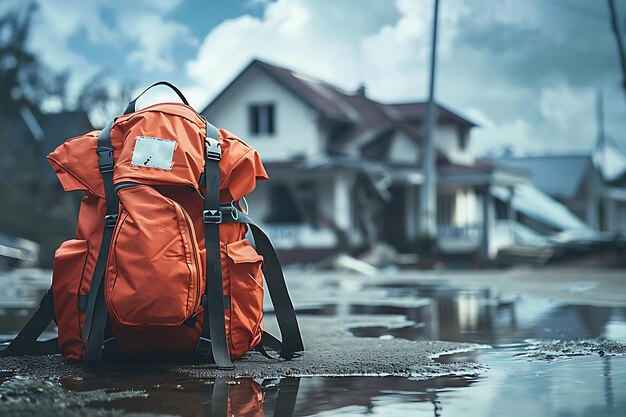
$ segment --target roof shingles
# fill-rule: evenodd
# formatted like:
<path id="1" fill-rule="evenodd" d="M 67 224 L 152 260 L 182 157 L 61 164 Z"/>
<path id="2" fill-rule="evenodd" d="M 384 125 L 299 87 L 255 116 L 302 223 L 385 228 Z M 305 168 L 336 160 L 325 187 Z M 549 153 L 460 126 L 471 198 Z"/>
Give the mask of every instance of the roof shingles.
<path id="1" fill-rule="evenodd" d="M 554 156 L 512 157 L 505 157 L 492 160 L 496 164 L 513 168 L 526 172 L 534 186 L 544 193 L 556 198 L 572 198 L 577 192 L 589 168 L 593 166 L 590 156 L 586 155 L 558 155 Z"/>
<path id="2" fill-rule="evenodd" d="M 426 104 L 417 102 L 396 104 L 386 104 L 375 101 L 359 93 L 351 93 L 330 84 L 260 60 L 253 60 L 240 75 L 254 67 L 259 68 L 302 100 L 311 107 L 329 120 L 345 123 L 348 128 L 343 130 L 340 140 L 345 143 L 380 132 L 387 132 L 391 130 L 401 130 L 412 139 L 417 141 L 421 140 L 421 135 L 417 128 L 412 125 L 422 121 L 425 114 Z M 477 126 L 472 122 L 442 106 L 437 104 L 438 121 L 453 124 L 466 128 Z M 222 91 L 225 91 L 238 80 L 236 79 Z M 217 98 L 202 112 L 204 114 L 211 105 L 216 102 Z"/>

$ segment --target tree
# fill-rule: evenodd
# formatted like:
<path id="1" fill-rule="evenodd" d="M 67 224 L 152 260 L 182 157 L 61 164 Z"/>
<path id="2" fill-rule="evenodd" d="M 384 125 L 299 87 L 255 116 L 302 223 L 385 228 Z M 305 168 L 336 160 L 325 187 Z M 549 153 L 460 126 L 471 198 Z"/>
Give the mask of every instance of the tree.
<path id="1" fill-rule="evenodd" d="M 59 243 L 74 232 L 77 214 L 76 196 L 65 196 L 59 183 L 50 184 L 42 181 L 42 171 L 46 169 L 42 145 L 25 120 L 30 117 L 42 121 L 42 105 L 59 111 L 75 109 L 87 111 L 94 125 L 103 124 L 124 110 L 131 97 L 134 85 L 126 83 L 116 86 L 103 74 L 98 74 L 86 82 L 76 100 L 70 100 L 68 93 L 69 73 L 52 71 L 44 65 L 36 55 L 28 49 L 28 41 L 37 7 L 35 3 L 30 3 L 0 16 L 0 195 L 2 199 L 0 206 L 0 231 L 35 241 L 41 245 L 40 261 L 43 266 L 51 266 L 54 252 Z"/>
<path id="2" fill-rule="evenodd" d="M 76 101 L 76 107 L 87 112 L 95 125 L 103 125 L 110 120 L 124 111 L 128 103 L 133 97 L 134 84 L 128 83 L 123 83 L 115 88 L 112 88 L 112 84 L 108 78 L 103 73 L 98 73 L 85 83 Z"/>
<path id="3" fill-rule="evenodd" d="M 24 117 L 25 112 L 38 119 L 42 115 L 41 105 L 46 102 L 55 104 L 55 109 L 64 110 L 69 107 L 67 92 L 69 73 L 54 73 L 44 66 L 36 55 L 27 48 L 33 17 L 38 9 L 34 2 L 0 16 L 0 193 L 2 200 L 0 207 L 0 230 L 9 234 L 33 240 L 40 244 L 40 258 L 45 266 L 50 266 L 54 251 L 60 241 L 68 235 L 67 231 L 75 228 L 76 205 L 73 199 L 61 198 L 63 191 L 59 185 L 50 186 L 41 181 L 42 171 L 45 167 L 44 156 L 38 139 L 29 133 Z"/>
<path id="4" fill-rule="evenodd" d="M 35 54 L 28 50 L 27 46 L 33 17 L 37 10 L 37 4 L 29 3 L 24 7 L 7 13 L 0 17 L 0 117 L 15 117 L 18 113 L 21 106 L 26 105 L 37 111 L 41 110 L 40 106 L 48 99 L 55 99 L 63 104 L 63 108 L 67 108 L 67 82 L 69 77 L 68 73 L 55 74 L 44 66 L 39 60 Z"/>

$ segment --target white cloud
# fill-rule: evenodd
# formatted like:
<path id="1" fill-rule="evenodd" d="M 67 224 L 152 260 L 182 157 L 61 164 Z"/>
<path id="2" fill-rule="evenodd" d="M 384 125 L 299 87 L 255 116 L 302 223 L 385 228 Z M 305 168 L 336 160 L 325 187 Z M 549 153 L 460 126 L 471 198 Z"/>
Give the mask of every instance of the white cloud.
<path id="1" fill-rule="evenodd" d="M 530 123 L 520 118 L 516 118 L 510 121 L 502 123 L 497 123 L 484 114 L 481 109 L 471 108 L 466 113 L 472 120 L 480 125 L 473 130 L 471 140 L 471 149 L 475 154 L 480 155 L 491 153 L 499 153 L 506 149 L 510 150 L 517 154 L 529 153 L 533 146 L 535 139 L 535 133 Z"/>
<path id="2" fill-rule="evenodd" d="M 132 66 L 139 66 L 144 72 L 160 72 L 167 73 L 172 72 L 175 68 L 173 53 L 174 48 L 183 45 L 196 46 L 198 41 L 191 33 L 190 29 L 186 26 L 177 22 L 167 21 L 157 14 L 139 13 L 135 14 L 127 14 L 122 17 L 120 24 L 121 29 L 128 39 L 136 43 L 137 47 L 127 53 L 127 62 Z"/>
<path id="3" fill-rule="evenodd" d="M 568 41 L 565 34 L 576 30 L 576 25 L 568 21 L 548 24 L 554 17 L 549 7 L 510 0 L 495 3 L 481 0 L 470 6 L 462 0 L 448 0 L 441 3 L 438 50 L 437 99 L 482 125 L 474 131 L 472 148 L 479 154 L 508 145 L 520 153 L 538 153 L 548 151 L 588 151 L 593 146 L 596 131 L 593 108 L 593 87 L 569 84 L 568 77 L 584 81 L 585 77 L 568 73 L 567 59 L 578 59 L 579 50 L 561 47 L 571 55 L 563 56 L 564 64 L 553 60 L 554 47 Z M 204 39 L 195 58 L 185 66 L 191 84 L 192 102 L 200 108 L 216 94 L 253 58 L 260 58 L 319 78 L 349 90 L 364 81 L 371 97 L 384 101 L 424 100 L 426 93 L 431 34 L 432 0 L 398 0 L 394 2 L 365 3 L 356 1 L 334 2 L 331 8 L 327 2 L 308 0 L 280 0 L 268 4 L 261 19 L 245 16 L 226 21 L 214 28 Z M 365 23 L 362 17 L 386 14 L 387 18 Z M 555 68 L 541 72 L 544 64 Z"/>
<path id="4" fill-rule="evenodd" d="M 518 115 L 512 114 L 510 118 L 499 122 L 490 118 L 481 110 L 477 108 L 471 108 L 465 112 L 471 119 L 477 122 L 480 126 L 474 130 L 472 140 L 472 150 L 478 154 L 482 154 L 508 148 L 519 154 L 531 154 L 567 152 L 583 153 L 590 152 L 594 145 L 597 137 L 597 130 L 595 116 L 595 95 L 592 89 L 573 89 L 563 84 L 553 87 L 542 89 L 538 102 L 532 104 L 537 106 L 541 116 L 532 122 Z"/>
<path id="5" fill-rule="evenodd" d="M 596 17 L 589 17 L 553 2 L 504 0 L 476 0 L 469 3 L 463 0 L 441 1 L 437 83 L 437 100 L 481 123 L 473 134 L 474 149 L 481 152 L 510 143 L 521 152 L 537 153 L 547 150 L 585 150 L 591 147 L 595 138 L 594 96 L 596 87 L 606 90 L 606 124 L 609 137 L 623 142 L 626 123 L 623 93 L 619 88 L 619 68 L 616 63 L 614 42 L 607 22 Z M 188 81 L 187 91 L 194 106 L 201 107 L 223 88 L 251 59 L 257 57 L 319 78 L 349 90 L 365 82 L 372 97 L 383 101 L 421 100 L 425 98 L 431 30 L 432 0 L 344 0 L 340 2 L 327 0 L 250 0 L 249 7 L 264 7 L 261 18 L 244 15 L 224 21 L 209 31 L 199 44 L 196 56 L 186 63 L 180 63 Z M 59 0 L 42 3 L 41 16 L 33 35 L 34 49 L 55 69 L 71 68 L 76 76 L 84 77 L 98 68 L 67 45 L 71 37 L 83 33 L 93 44 L 108 45 L 126 52 L 126 61 L 144 71 L 166 75 L 176 68 L 172 58 L 177 48 L 196 45 L 196 41 L 186 25 L 169 20 L 167 14 L 179 6 L 182 0 L 140 0 L 133 2 L 118 0 Z M 579 9 L 596 7 L 597 14 L 605 13 L 602 8 L 582 0 L 570 0 Z M 107 11 L 110 20 L 104 19 L 102 11 Z"/>
<path id="6" fill-rule="evenodd" d="M 178 7 L 183 0 L 140 0 L 136 2 L 129 2 L 125 0 L 97 0 L 87 1 L 65 0 L 39 1 L 32 28 L 30 43 L 31 48 L 49 68 L 55 71 L 69 70 L 72 75 L 70 82 L 70 88 L 74 94 L 85 81 L 102 69 L 99 63 L 90 62 L 81 52 L 71 48 L 70 43 L 73 37 L 83 36 L 92 44 L 119 50 L 128 49 L 127 58 L 128 62 L 146 71 L 156 71 L 167 72 L 173 70 L 172 50 L 181 45 L 197 46 L 197 41 L 185 25 L 167 20 L 163 16 Z M 20 2 L 14 1 L 5 11 L 14 9 Z M 110 15 L 112 21 L 107 21 L 104 17 L 105 12 Z"/>
<path id="7" fill-rule="evenodd" d="M 392 25 L 397 19 L 399 12 L 394 3 L 388 2 L 354 0 L 331 3 L 309 0 L 279 0 L 267 5 L 263 17 L 257 18 L 246 15 L 225 21 L 212 30 L 204 39 L 195 58 L 186 64 L 187 76 L 193 84 L 194 104 L 204 104 L 210 99 L 253 58 L 259 58 L 315 76 L 348 89 L 356 88 L 359 82 L 373 78 L 366 62 L 366 55 L 360 45 L 360 41 L 379 32 L 385 25 Z M 412 32 L 407 26 L 403 31 Z M 382 65 L 379 71 L 385 71 Z"/>

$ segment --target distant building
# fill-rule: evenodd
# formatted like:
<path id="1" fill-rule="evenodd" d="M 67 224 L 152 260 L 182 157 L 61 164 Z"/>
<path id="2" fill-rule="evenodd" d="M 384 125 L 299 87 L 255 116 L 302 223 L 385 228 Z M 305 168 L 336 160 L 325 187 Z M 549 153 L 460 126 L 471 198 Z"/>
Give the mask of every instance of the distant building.
<path id="1" fill-rule="evenodd" d="M 55 246 L 75 229 L 75 214 L 55 207 L 47 207 L 48 202 L 62 197 L 63 193 L 57 179 L 46 158 L 49 153 L 66 140 L 94 129 L 84 111 L 65 111 L 57 113 L 42 113 L 23 104 L 11 117 L 0 117 L 0 180 L 2 187 L 16 192 L 3 195 L 5 207 L 4 214 L 0 221 L 0 268 L 31 266 L 39 262 L 46 266 L 51 262 Z M 13 236 L 26 236 L 37 241 L 36 243 Z M 80 199 L 79 195 L 75 193 L 71 198 Z"/>
<path id="2" fill-rule="evenodd" d="M 37 243 L 24 239 L 14 237 L 1 232 L 0 233 L 0 270 L 10 269 L 19 266 L 31 266 L 35 265 L 38 259 L 39 251 L 39 246 Z"/>
<path id="3" fill-rule="evenodd" d="M 0 156 L 0 175 L 11 175 L 5 171 L 13 160 L 25 151 L 31 151 L 36 153 L 44 181 L 49 182 L 56 182 L 56 176 L 49 166 L 45 157 L 57 147 L 69 138 L 94 130 L 86 112 L 82 111 L 65 111 L 54 113 L 44 113 L 24 105 L 19 109 L 19 116 L 10 120 L 0 120 L 0 136 L 5 138 L 2 142 L 2 152 Z"/>
<path id="4" fill-rule="evenodd" d="M 422 126 L 426 107 L 424 103 L 383 104 L 366 97 L 364 88 L 350 92 L 284 68 L 254 59 L 201 113 L 211 121 L 240 135 L 259 151 L 272 181 L 260 184 L 248 200 L 254 218 L 264 225 L 287 261 L 304 261 L 322 258 L 338 250 L 357 251 L 382 240 L 404 253 L 414 252 L 417 244 L 419 188 L 423 181 L 421 169 Z M 474 158 L 468 151 L 470 131 L 475 125 L 472 121 L 438 104 L 436 134 L 438 180 L 438 244 L 443 253 L 454 254 L 482 253 L 484 257 L 493 259 L 500 248 L 513 243 L 515 214 L 510 204 L 494 198 L 491 189 L 497 187 L 512 194 L 514 186 L 528 182 L 524 173 Z"/>
<path id="5" fill-rule="evenodd" d="M 599 231 L 616 232 L 626 232 L 626 184 L 622 184 L 619 179 L 606 184 L 601 173 L 595 166 L 590 155 L 551 155 L 549 156 L 512 157 L 499 158 L 493 162 L 504 167 L 513 168 L 526 173 L 530 181 L 536 188 L 560 202 L 573 212 L 589 226 Z"/>

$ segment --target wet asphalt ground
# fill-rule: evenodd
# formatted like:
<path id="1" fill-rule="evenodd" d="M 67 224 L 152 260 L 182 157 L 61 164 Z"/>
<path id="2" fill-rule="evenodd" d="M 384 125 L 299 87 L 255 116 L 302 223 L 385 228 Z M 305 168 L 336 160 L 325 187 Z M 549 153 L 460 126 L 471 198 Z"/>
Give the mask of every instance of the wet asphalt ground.
<path id="1" fill-rule="evenodd" d="M 136 387 L 151 387 L 151 382 L 133 382 L 133 375 L 149 373 L 148 381 L 197 381 L 216 381 L 215 377 L 233 381 L 245 377 L 263 379 L 283 377 L 342 376 L 349 382 L 349 376 L 403 377 L 399 381 L 440 380 L 442 375 L 457 376 L 452 385 L 487 374 L 487 366 L 474 359 L 485 343 L 493 345 L 507 343 L 507 337 L 483 339 L 478 328 L 466 334 L 459 330 L 473 320 L 476 301 L 466 296 L 465 291 L 480 294 L 478 304 L 487 304 L 487 315 L 507 317 L 506 310 L 520 298 L 540 296 L 547 300 L 571 303 L 555 320 L 560 321 L 572 311 L 576 314 L 588 314 L 587 310 L 577 308 L 575 303 L 614 306 L 619 313 L 626 304 L 626 274 L 613 270 L 547 270 L 472 271 L 387 271 L 376 278 L 348 273 L 288 271 L 289 285 L 298 310 L 307 352 L 302 357 L 289 361 L 271 361 L 253 352 L 237 363 L 234 371 L 219 371 L 210 366 L 190 363 L 128 363 L 107 365 L 100 369 L 87 371 L 80 365 L 66 363 L 60 356 L 40 357 L 0 358 L 0 403 L 0 416 L 61 415 L 75 416 L 146 415 L 141 413 L 116 411 L 105 404 L 134 403 L 144 397 L 159 398 Z M 606 357 L 625 355 L 626 344 L 606 339 L 554 341 L 539 332 L 542 339 L 525 348 L 524 356 L 533 361 L 548 361 L 576 356 Z M 454 309 L 444 308 L 447 302 L 439 296 L 439 310 L 422 297 L 445 292 L 453 287 L 457 298 Z M 501 331 L 514 340 L 531 336 L 514 327 L 506 326 Z M 275 327 L 269 312 L 266 326 L 273 332 Z M 499 333 L 492 322 L 486 331 L 491 335 Z M 389 383 L 389 378 L 372 378 L 383 386 Z M 420 327 L 419 322 L 435 322 L 437 326 Z M 448 331 L 443 323 L 452 320 L 453 332 Z M 608 318 L 594 310 L 591 315 L 600 316 L 604 323 Z M 597 330 L 583 334 L 598 337 Z M 78 380 L 81 388 L 75 391 L 72 387 Z M 440 338 L 465 342 L 434 341 Z M 407 386 L 402 385 L 402 391 L 409 390 L 414 382 Z M 30 283 L 26 292 L 30 294 L 34 285 Z M 415 296 L 411 294 L 411 289 L 419 288 Z M 173 383 L 173 392 L 180 385 Z M 24 316 L 18 311 L 13 317 Z M 442 356 L 454 352 L 468 352 Z M 174 415 L 188 415 L 177 411 Z M 167 410 L 156 407 L 161 413 Z"/>
<path id="2" fill-rule="evenodd" d="M 268 359 L 255 352 L 251 352 L 235 363 L 235 370 L 231 371 L 218 370 L 213 366 L 205 364 L 181 363 L 133 362 L 103 366 L 103 370 L 87 371 L 79 364 L 68 364 L 60 356 L 30 357 L 12 357 L 0 358 L 0 370 L 6 374 L 29 378 L 57 380 L 64 377 L 77 376 L 90 376 L 120 368 L 130 369 L 134 366 L 143 368 L 153 366 L 179 373 L 202 378 L 212 378 L 220 376 L 260 378 L 270 378 L 294 376 L 352 376 L 357 375 L 380 376 L 409 376 L 423 379 L 442 374 L 476 374 L 480 367 L 472 364 L 440 364 L 431 359 L 443 353 L 471 349 L 474 344 L 432 341 L 421 342 L 398 339 L 364 338 L 354 336 L 347 330 L 352 326 L 368 323 L 390 324 L 399 319 L 392 317 L 360 317 L 342 320 L 320 317 L 304 317 L 299 320 L 302 327 L 306 353 L 289 361 Z"/>

